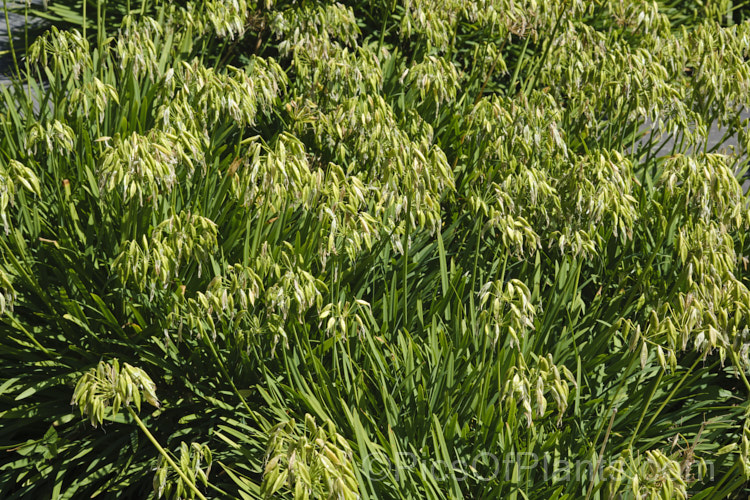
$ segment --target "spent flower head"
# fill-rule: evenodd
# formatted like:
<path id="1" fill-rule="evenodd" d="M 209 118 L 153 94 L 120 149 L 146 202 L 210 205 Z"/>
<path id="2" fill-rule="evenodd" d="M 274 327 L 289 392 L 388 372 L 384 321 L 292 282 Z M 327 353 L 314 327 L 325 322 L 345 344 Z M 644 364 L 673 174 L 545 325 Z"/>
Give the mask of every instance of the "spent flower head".
<path id="1" fill-rule="evenodd" d="M 155 385 L 148 375 L 141 369 L 124 362 L 121 368 L 118 359 L 114 359 L 110 362 L 100 361 L 96 368 L 92 368 L 83 374 L 75 388 L 71 403 L 79 407 L 82 415 L 88 415 L 93 426 L 101 425 L 108 415 L 116 415 L 122 406 L 128 407 L 132 402 L 140 412 L 141 402 L 144 401 L 158 408 L 159 404 L 155 391 Z"/>

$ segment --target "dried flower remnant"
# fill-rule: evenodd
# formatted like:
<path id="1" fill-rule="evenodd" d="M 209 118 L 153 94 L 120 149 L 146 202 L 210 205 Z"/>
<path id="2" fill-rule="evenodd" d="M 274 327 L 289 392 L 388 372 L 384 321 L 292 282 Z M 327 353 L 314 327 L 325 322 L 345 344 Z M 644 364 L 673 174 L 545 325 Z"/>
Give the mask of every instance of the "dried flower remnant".
<path id="1" fill-rule="evenodd" d="M 155 42 L 163 33 L 163 26 L 156 20 L 149 17 L 137 18 L 129 14 L 123 20 L 116 46 L 116 52 L 120 59 L 120 70 L 125 71 L 131 71 L 138 77 L 148 76 L 153 81 L 158 75 L 159 68 L 158 64 L 159 58 Z"/>
<path id="2" fill-rule="evenodd" d="M 221 38 L 228 38 L 232 39 L 243 34 L 248 13 L 248 5 L 246 0 L 210 0 L 205 3 L 206 11 L 206 16 L 211 23 L 217 35 Z"/>
<path id="3" fill-rule="evenodd" d="M 58 120 L 54 120 L 45 124 L 36 122 L 32 125 L 26 138 L 26 151 L 31 154 L 36 154 L 40 143 L 44 144 L 48 154 L 66 155 L 74 150 L 76 142 L 76 137 L 71 127 L 64 123 Z"/>
<path id="4" fill-rule="evenodd" d="M 208 478 L 211 470 L 213 458 L 210 448 L 206 445 L 193 442 L 189 445 L 183 441 L 180 445 L 179 459 L 177 463 L 185 476 L 191 479 L 197 484 L 208 485 Z M 153 488 L 157 498 L 179 499 L 188 498 L 195 498 L 195 494 L 190 485 L 186 484 L 182 478 L 171 470 L 171 466 L 164 457 L 160 455 L 154 475 Z"/>
<path id="5" fill-rule="evenodd" d="M 126 407 L 133 403 L 139 412 L 142 400 L 158 408 L 160 405 L 155 392 L 155 384 L 143 370 L 125 363 L 121 366 L 116 358 L 110 363 L 101 360 L 96 368 L 92 368 L 83 374 L 77 383 L 71 403 L 79 407 L 82 415 L 88 415 L 93 426 L 101 425 L 109 414 L 117 415 L 121 407 Z"/>
<path id="6" fill-rule="evenodd" d="M 200 276 L 203 262 L 213 253 L 217 245 L 217 225 L 210 219 L 184 211 L 169 218 L 153 229 L 150 241 L 144 234 L 140 242 L 133 240 L 127 241 L 122 245 L 122 249 L 112 264 L 123 283 L 134 283 L 141 292 L 148 288 L 151 295 L 155 293 L 157 281 L 165 287 L 176 278 L 184 267 L 194 263 L 198 265 L 198 275 Z"/>
<path id="7" fill-rule="evenodd" d="M 112 85 L 105 84 L 95 77 L 90 81 L 85 83 L 80 87 L 76 87 L 71 93 L 69 101 L 69 109 L 71 114 L 81 114 L 88 117 L 91 110 L 96 110 L 100 124 L 103 122 L 107 105 L 111 100 L 119 105 L 119 99 L 117 91 Z"/>
<path id="8" fill-rule="evenodd" d="M 193 171 L 192 160 L 184 152 L 201 148 L 193 136 L 182 134 L 181 138 L 154 128 L 147 136 L 140 135 L 134 132 L 126 137 L 114 136 L 113 145 L 104 150 L 98 173 L 100 190 L 119 193 L 124 203 L 136 198 L 141 207 L 146 199 L 155 205 L 161 190 L 171 190 L 177 180 L 178 165 L 186 165 L 188 173 Z"/>
<path id="9" fill-rule="evenodd" d="M 297 500 L 312 498 L 336 498 L 344 500 L 354 500 L 359 497 L 359 489 L 354 470 L 352 451 L 344 437 L 337 433 L 333 423 L 329 421 L 319 426 L 308 413 L 305 417 L 304 431 L 300 432 L 294 420 L 278 424 L 271 430 L 267 450 L 261 490 L 262 494 L 267 497 L 285 489 Z"/>
<path id="10" fill-rule="evenodd" d="M 546 415 L 548 404 L 547 398 L 551 395 L 558 411 L 557 426 L 561 424 L 563 416 L 568 406 L 571 386 L 576 387 L 576 381 L 574 376 L 563 364 L 559 367 L 554 364 L 551 354 L 533 359 L 535 360 L 531 367 L 519 353 L 518 364 L 509 370 L 507 378 L 503 383 L 502 394 L 502 401 L 507 411 L 511 414 L 515 414 L 516 409 L 522 409 L 528 427 L 533 426 L 535 421 L 543 419 Z"/>
<path id="11" fill-rule="evenodd" d="M 400 81 L 405 83 L 407 89 L 415 89 L 419 94 L 421 102 L 416 103 L 432 102 L 435 106 L 435 117 L 437 118 L 442 103 L 454 100 L 460 88 L 461 76 L 453 63 L 439 57 L 427 56 L 423 61 L 408 68 L 401 77 Z"/>
<path id="12" fill-rule="evenodd" d="M 497 343 L 502 334 L 507 334 L 508 343 L 511 348 L 521 348 L 521 342 L 525 337 L 526 332 L 534 329 L 534 321 L 536 314 L 536 308 L 531 302 L 530 292 L 523 282 L 513 279 L 506 283 L 495 281 L 484 284 L 479 291 L 480 312 L 479 317 L 484 329 L 485 334 L 489 335 L 493 340 L 493 345 Z"/>
<path id="13" fill-rule="evenodd" d="M 683 468 L 681 463 L 658 449 L 648 450 L 642 455 L 633 456 L 631 450 L 625 450 L 618 459 L 604 469 L 605 486 L 609 495 L 613 496 L 629 490 L 635 498 L 665 498 L 684 499 L 688 498 L 688 486 L 683 475 Z"/>
<path id="14" fill-rule="evenodd" d="M 281 39 L 279 46 L 279 51 L 284 58 L 294 52 L 295 58 L 302 53 L 316 56 L 325 60 L 329 59 L 328 51 L 335 45 L 354 46 L 360 33 L 353 11 L 339 3 L 330 3 L 312 8 L 308 7 L 294 8 L 282 11 L 277 11 L 271 22 L 271 28 L 277 38 Z"/>
<path id="15" fill-rule="evenodd" d="M 1 316 L 7 313 L 12 313 L 15 299 L 16 297 L 16 293 L 13 287 L 9 276 L 0 268 L 0 316 Z"/>
<path id="16" fill-rule="evenodd" d="M 287 206 L 310 208 L 319 191 L 322 180 L 322 172 L 311 169 L 305 145 L 294 135 L 282 133 L 270 147 L 264 147 L 252 137 L 245 153 L 246 160 L 240 164 L 233 178 L 233 192 L 237 199 L 246 206 L 266 206 L 269 213 L 275 213 Z"/>
<path id="17" fill-rule="evenodd" d="M 8 211 L 8 207 L 14 203 L 16 192 L 16 188 L 19 184 L 29 192 L 41 197 L 41 188 L 39 179 L 32 169 L 16 160 L 11 160 L 5 166 L 0 163 L 0 221 L 2 221 L 6 234 L 9 232 Z"/>
<path id="18" fill-rule="evenodd" d="M 28 59 L 31 63 L 37 63 L 46 68 L 50 68 L 57 74 L 71 74 L 75 80 L 79 79 L 84 69 L 89 70 L 93 68 L 93 64 L 89 44 L 77 30 L 59 31 L 54 25 L 50 30 L 42 35 L 29 47 L 27 55 Z"/>

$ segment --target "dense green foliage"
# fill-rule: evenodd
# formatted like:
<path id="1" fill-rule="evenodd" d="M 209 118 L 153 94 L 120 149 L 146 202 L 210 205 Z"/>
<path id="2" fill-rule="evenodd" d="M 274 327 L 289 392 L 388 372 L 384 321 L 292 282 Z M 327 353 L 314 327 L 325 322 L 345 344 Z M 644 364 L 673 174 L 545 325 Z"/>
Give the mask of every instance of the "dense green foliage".
<path id="1" fill-rule="evenodd" d="M 15 38 L 17 80 L 0 91 L 0 363 L 0 495 L 4 498 L 233 498 L 666 498 L 747 496 L 750 458 L 748 228 L 750 211 L 736 174 L 747 170 L 747 157 L 708 147 L 708 128 L 716 122 L 747 151 L 750 130 L 738 111 L 750 104 L 748 6 L 727 1 L 434 0 L 318 2 L 215 0 L 187 2 L 51 2 L 48 11 L 23 10 L 52 21 L 52 29 L 35 40 Z"/>

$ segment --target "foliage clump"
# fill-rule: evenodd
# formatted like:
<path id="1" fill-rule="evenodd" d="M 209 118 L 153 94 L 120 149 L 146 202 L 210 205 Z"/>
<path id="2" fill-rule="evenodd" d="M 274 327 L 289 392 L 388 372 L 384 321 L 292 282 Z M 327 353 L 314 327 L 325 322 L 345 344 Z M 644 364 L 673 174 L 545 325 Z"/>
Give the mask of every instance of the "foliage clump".
<path id="1" fill-rule="evenodd" d="M 52 21 L 48 32 L 13 40 L 15 80 L 0 89 L 0 357 L 0 497 L 251 498 L 718 498 L 746 495 L 750 472 L 750 277 L 748 266 L 750 212 L 741 177 L 748 169 L 750 87 L 748 3 L 728 1 L 613 1 L 463 0 L 142 2 L 86 2 L 79 13 L 64 3 L 22 10 Z M 734 150 L 709 142 L 709 130 L 718 124 Z"/>

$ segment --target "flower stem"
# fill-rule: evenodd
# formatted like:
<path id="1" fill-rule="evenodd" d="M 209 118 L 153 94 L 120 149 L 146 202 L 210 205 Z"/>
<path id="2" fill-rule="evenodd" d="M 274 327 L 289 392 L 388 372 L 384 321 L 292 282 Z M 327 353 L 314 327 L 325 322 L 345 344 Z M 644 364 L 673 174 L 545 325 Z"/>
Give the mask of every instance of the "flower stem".
<path id="1" fill-rule="evenodd" d="M 15 50 L 13 40 L 13 35 L 11 29 L 8 12 L 7 0 L 3 0 L 3 7 L 5 19 L 7 34 L 10 50 L 12 57 L 16 74 L 16 75 L 20 77 L 20 73 Z"/>
<path id="2" fill-rule="evenodd" d="M 135 420 L 137 424 L 151 442 L 165 459 L 170 466 L 175 470 L 182 480 L 195 494 L 200 500 L 207 500 L 205 496 L 198 490 L 196 485 L 191 481 L 177 465 L 169 455 L 168 453 L 159 443 L 146 427 L 137 414 L 129 405 L 127 408 L 131 415 Z"/>

